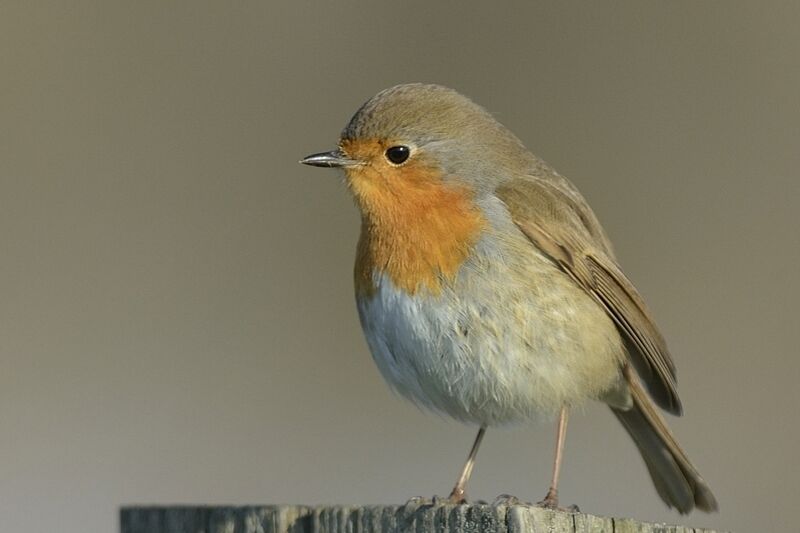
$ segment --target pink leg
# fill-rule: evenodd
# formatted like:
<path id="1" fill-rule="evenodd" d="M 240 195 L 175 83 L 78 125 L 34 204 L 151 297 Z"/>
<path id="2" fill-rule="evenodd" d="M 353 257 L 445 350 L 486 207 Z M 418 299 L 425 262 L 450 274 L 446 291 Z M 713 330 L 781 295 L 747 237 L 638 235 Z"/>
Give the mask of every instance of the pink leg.
<path id="1" fill-rule="evenodd" d="M 448 500 L 452 503 L 462 503 L 466 502 L 466 485 L 471 475 L 474 465 L 476 456 L 483 437 L 486 431 L 486 427 L 482 426 L 479 430 L 465 464 L 459 478 L 454 487 Z"/>
<path id="2" fill-rule="evenodd" d="M 568 410 L 566 406 L 563 406 L 559 416 L 556 445 L 553 473 L 550 487 L 546 496 L 539 504 L 544 507 L 551 508 L 558 508 L 558 484 L 565 440 L 568 417 Z"/>

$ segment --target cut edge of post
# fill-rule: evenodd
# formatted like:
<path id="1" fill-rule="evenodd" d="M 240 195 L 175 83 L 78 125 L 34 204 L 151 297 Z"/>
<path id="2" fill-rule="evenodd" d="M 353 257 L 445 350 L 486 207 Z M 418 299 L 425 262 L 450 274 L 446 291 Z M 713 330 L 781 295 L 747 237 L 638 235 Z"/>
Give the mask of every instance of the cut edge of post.
<path id="1" fill-rule="evenodd" d="M 640 521 L 630 518 L 615 518 L 547 509 L 525 504 L 501 505 L 477 504 L 411 503 L 404 505 L 324 505 L 320 506 L 298 505 L 255 505 L 233 506 L 189 505 L 128 505 L 120 509 L 120 533 L 207 533 L 230 532 L 297 533 L 393 533 L 402 531 L 455 533 L 479 531 L 487 533 L 543 533 L 719 533 L 714 530 Z"/>

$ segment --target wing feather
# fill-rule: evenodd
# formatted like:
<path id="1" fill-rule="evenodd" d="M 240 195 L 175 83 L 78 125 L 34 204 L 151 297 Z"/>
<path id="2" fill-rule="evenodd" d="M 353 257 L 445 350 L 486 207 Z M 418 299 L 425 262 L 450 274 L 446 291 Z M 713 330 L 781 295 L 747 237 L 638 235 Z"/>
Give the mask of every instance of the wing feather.
<path id="1" fill-rule="evenodd" d="M 641 296 L 616 263 L 609 241 L 587 204 L 574 188 L 565 189 L 565 180 L 550 180 L 538 177 L 512 180 L 497 189 L 497 195 L 507 206 L 514 221 L 531 242 L 551 258 L 606 310 L 624 337 L 632 362 L 657 404 L 671 413 L 679 414 L 683 411 L 677 392 L 675 368 L 665 342 Z"/>

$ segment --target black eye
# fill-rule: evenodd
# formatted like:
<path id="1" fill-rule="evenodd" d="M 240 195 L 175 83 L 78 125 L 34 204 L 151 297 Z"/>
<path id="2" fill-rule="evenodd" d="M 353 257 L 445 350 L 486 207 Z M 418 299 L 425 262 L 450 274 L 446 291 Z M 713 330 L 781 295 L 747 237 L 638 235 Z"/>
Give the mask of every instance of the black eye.
<path id="1" fill-rule="evenodd" d="M 401 164 L 407 160 L 410 154 L 410 149 L 406 146 L 399 145 L 391 147 L 386 150 L 386 156 L 388 160 L 394 164 Z"/>

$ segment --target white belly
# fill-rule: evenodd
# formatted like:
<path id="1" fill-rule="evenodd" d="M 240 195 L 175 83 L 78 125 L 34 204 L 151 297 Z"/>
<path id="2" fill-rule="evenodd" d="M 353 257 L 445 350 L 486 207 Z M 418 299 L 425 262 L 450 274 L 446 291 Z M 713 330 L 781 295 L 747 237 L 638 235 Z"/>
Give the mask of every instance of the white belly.
<path id="1" fill-rule="evenodd" d="M 625 353 L 615 326 L 599 305 L 548 262 L 537 261 L 520 266 L 492 260 L 464 265 L 454 283 L 437 296 L 419 293 L 413 296 L 396 289 L 390 280 L 380 274 L 375 276 L 377 291 L 368 298 L 358 298 L 358 309 L 368 345 L 384 378 L 396 391 L 420 405 L 472 424 L 498 425 L 556 414 L 563 404 L 576 405 L 590 398 L 598 398 L 619 380 L 618 366 Z"/>

